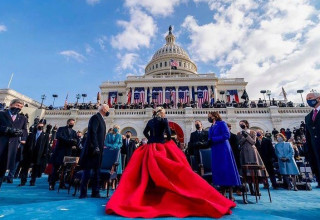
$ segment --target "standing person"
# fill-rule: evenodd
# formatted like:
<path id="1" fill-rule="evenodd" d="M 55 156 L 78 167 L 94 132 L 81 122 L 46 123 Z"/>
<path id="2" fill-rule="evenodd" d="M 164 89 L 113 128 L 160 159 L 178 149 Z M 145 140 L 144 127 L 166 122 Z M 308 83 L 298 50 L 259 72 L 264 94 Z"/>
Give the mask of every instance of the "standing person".
<path id="1" fill-rule="evenodd" d="M 316 175 L 318 184 L 316 188 L 320 188 L 320 113 L 319 115 L 320 107 L 320 93 L 316 92 L 311 92 L 306 97 L 308 105 L 314 109 L 305 117 L 306 137 L 306 141 L 308 148 L 307 157 L 309 158 L 312 170 Z"/>
<path id="2" fill-rule="evenodd" d="M 23 101 L 19 99 L 13 99 L 10 104 L 9 109 L 4 111 L 0 111 L 0 189 L 8 166 L 10 170 L 14 170 L 16 155 L 19 144 L 25 144 L 25 141 L 28 134 L 27 129 L 27 120 L 25 116 L 19 114 L 24 105 Z M 7 181 L 12 184 L 14 173 L 11 173 Z"/>
<path id="3" fill-rule="evenodd" d="M 274 136 L 274 141 L 276 141 L 276 136 L 279 132 L 275 127 L 272 132 L 273 138 Z"/>
<path id="4" fill-rule="evenodd" d="M 37 126 L 36 125 L 36 130 L 29 134 L 25 145 L 23 151 L 23 155 L 22 168 L 20 178 L 21 176 L 21 181 L 20 186 L 24 186 L 25 185 L 27 181 L 28 171 L 31 165 L 33 163 L 31 178 L 30 182 L 30 186 L 34 186 L 36 181 L 36 178 L 40 176 L 42 174 L 41 170 L 41 166 L 46 160 L 47 155 L 49 147 L 49 134 L 43 131 L 44 127 L 44 124 L 41 120 Z"/>
<path id="5" fill-rule="evenodd" d="M 80 159 L 79 164 L 82 169 L 83 169 L 83 173 L 81 181 L 81 186 L 80 198 L 86 198 L 87 196 L 88 180 L 89 182 L 91 171 L 92 173 L 92 190 L 91 197 L 100 198 L 100 191 L 99 180 L 103 149 L 104 149 L 104 143 L 106 135 L 106 125 L 103 117 L 109 116 L 109 107 L 106 103 L 98 107 L 98 113 L 92 116 L 89 121 L 87 135 L 83 150 L 82 150 Z"/>
<path id="6" fill-rule="evenodd" d="M 106 205 L 106 214 L 116 214 L 127 217 L 134 218 L 138 217 L 149 218 L 168 216 L 174 216 L 180 218 L 190 216 L 205 216 L 217 218 L 227 214 L 231 214 L 231 208 L 237 205 L 223 196 L 197 174 L 192 170 L 184 154 L 174 143 L 171 139 L 171 133 L 168 121 L 165 117 L 165 110 L 161 107 L 157 107 L 153 114 L 153 118 L 149 120 L 144 130 L 144 134 L 148 139 L 148 144 L 141 146 L 136 150 L 124 172 L 118 187 Z M 167 142 L 164 136 L 165 132 L 167 136 Z"/>
<path id="7" fill-rule="evenodd" d="M 67 125 L 63 127 L 59 127 L 59 128 L 56 135 L 57 142 L 52 155 L 51 160 L 53 167 L 50 183 L 49 188 L 49 190 L 54 190 L 55 184 L 58 178 L 58 171 L 63 163 L 63 160 L 65 156 L 71 156 L 72 151 L 72 147 L 77 145 L 77 136 L 76 132 L 73 128 L 75 123 L 75 119 L 68 119 L 67 121 Z M 63 187 L 63 183 L 59 183 L 62 185 Z"/>
<path id="8" fill-rule="evenodd" d="M 273 161 L 274 160 L 277 158 L 275 154 L 275 152 L 271 139 L 264 137 L 263 131 L 259 130 L 258 132 L 257 130 L 257 135 L 256 148 L 257 148 L 260 155 L 269 175 L 272 185 L 273 189 L 277 189 L 278 188 L 277 184 L 274 170 Z"/>
<path id="9" fill-rule="evenodd" d="M 227 124 L 230 134 L 229 142 L 235 159 L 238 170 L 239 171 L 241 170 L 240 155 L 239 143 L 238 140 L 237 135 L 231 132 L 232 127 L 230 123 L 227 123 Z"/>
<path id="10" fill-rule="evenodd" d="M 211 146 L 208 146 L 208 132 L 204 130 L 203 131 L 203 127 L 201 121 L 197 120 L 196 122 L 195 120 L 195 125 L 196 131 L 192 132 L 190 138 L 190 140 L 188 144 L 188 150 L 190 154 L 190 155 L 194 155 L 197 165 L 200 163 L 200 159 L 199 150 L 208 148 Z"/>
<path id="11" fill-rule="evenodd" d="M 120 126 L 118 125 L 114 125 L 112 131 L 113 132 L 108 133 L 105 142 L 105 146 L 109 148 L 116 149 L 121 149 L 122 145 L 122 137 L 120 133 L 119 134 Z M 119 165 L 118 165 L 117 169 L 117 173 L 119 177 L 122 173 L 122 164 L 121 155 L 118 160 Z"/>
<path id="12" fill-rule="evenodd" d="M 53 140 L 56 139 L 56 135 L 58 127 L 56 126 L 58 125 L 55 125 L 52 130 L 51 133 L 50 144 L 52 144 Z"/>
<path id="13" fill-rule="evenodd" d="M 277 139 L 278 143 L 275 146 L 275 151 L 278 158 L 279 168 L 280 173 L 283 177 L 285 184 L 289 191 L 291 188 L 289 178 L 291 174 L 292 178 L 292 181 L 294 185 L 294 191 L 298 191 L 297 187 L 296 186 L 296 181 L 295 176 L 300 174 L 299 173 L 298 168 L 294 159 L 294 151 L 291 144 L 292 143 L 286 142 L 286 139 L 284 135 L 280 133 L 280 134 L 277 135 Z"/>
<path id="14" fill-rule="evenodd" d="M 252 130 L 250 130 L 250 126 L 248 121 L 246 120 L 240 120 L 239 125 L 242 130 L 242 131 L 237 134 L 238 139 L 240 147 L 240 159 L 241 165 L 255 165 L 264 166 L 264 164 L 257 149 L 255 145 L 256 143 L 256 132 Z M 252 183 L 249 183 L 249 187 L 251 195 L 255 195 L 255 191 L 254 191 Z M 258 176 L 260 177 L 267 176 L 267 173 L 261 172 L 263 171 L 258 171 Z M 251 172 L 248 171 L 246 175 L 251 177 Z M 260 192 L 257 192 L 258 195 L 260 195 Z"/>
<path id="15" fill-rule="evenodd" d="M 241 184 L 240 178 L 237 167 L 231 147 L 229 141 L 230 136 L 230 132 L 226 123 L 222 119 L 218 112 L 210 112 L 208 115 L 208 122 L 213 124 L 210 126 L 208 137 L 211 148 L 212 156 L 212 171 L 213 185 L 218 185 L 224 187 L 222 195 L 225 195 L 226 191 L 225 187 L 229 188 L 229 199 L 234 201 L 233 192 L 233 187 L 242 185 Z"/>
<path id="16" fill-rule="evenodd" d="M 125 156 L 125 161 L 123 161 L 123 170 L 126 167 L 130 160 L 136 148 L 135 141 L 130 139 L 132 135 L 131 131 L 127 131 L 125 137 L 125 139 L 123 139 L 123 142 L 121 150 L 121 154 L 124 154 Z"/>

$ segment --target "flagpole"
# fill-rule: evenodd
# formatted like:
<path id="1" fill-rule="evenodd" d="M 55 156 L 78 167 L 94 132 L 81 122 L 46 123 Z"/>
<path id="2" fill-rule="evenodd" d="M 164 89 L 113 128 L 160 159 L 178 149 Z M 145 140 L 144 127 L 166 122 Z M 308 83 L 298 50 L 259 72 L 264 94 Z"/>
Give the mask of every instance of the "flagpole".
<path id="1" fill-rule="evenodd" d="M 13 77 L 14 73 L 12 73 L 9 81 L 7 89 L 8 88 L 9 90 Z"/>

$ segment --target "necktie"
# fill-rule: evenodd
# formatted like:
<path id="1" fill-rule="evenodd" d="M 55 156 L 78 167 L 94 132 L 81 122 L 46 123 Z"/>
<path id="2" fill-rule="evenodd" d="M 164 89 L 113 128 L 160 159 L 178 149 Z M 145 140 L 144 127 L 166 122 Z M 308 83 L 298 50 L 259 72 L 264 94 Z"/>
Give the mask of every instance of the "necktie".
<path id="1" fill-rule="evenodd" d="M 14 122 L 15 120 L 17 115 L 12 115 L 11 117 Z"/>
<path id="2" fill-rule="evenodd" d="M 36 142 L 39 137 L 41 133 L 39 132 L 37 132 L 36 137 Z"/>
<path id="3" fill-rule="evenodd" d="M 313 123 L 315 121 L 318 111 L 317 109 L 314 109 L 312 119 Z"/>

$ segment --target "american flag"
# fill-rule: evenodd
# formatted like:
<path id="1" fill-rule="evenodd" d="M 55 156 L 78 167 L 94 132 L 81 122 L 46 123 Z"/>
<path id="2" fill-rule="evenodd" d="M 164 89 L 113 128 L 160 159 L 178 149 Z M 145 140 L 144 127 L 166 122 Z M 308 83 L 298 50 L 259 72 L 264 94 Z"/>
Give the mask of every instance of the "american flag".
<path id="1" fill-rule="evenodd" d="M 207 89 L 203 89 L 205 90 L 198 90 L 197 95 L 198 93 L 198 107 L 201 108 L 203 103 L 206 101 L 209 101 L 209 94 Z"/>
<path id="2" fill-rule="evenodd" d="M 166 90 L 165 98 L 165 102 L 167 103 L 171 103 L 172 100 L 175 105 L 176 95 L 176 94 L 175 90 Z"/>
<path id="3" fill-rule="evenodd" d="M 187 90 L 183 90 L 185 91 L 180 90 L 178 94 L 179 98 L 178 96 L 179 100 L 179 102 L 182 103 L 188 103 L 189 99 L 188 95 L 189 91 Z"/>
<path id="4" fill-rule="evenodd" d="M 152 91 L 152 102 L 153 102 L 159 105 L 163 104 L 163 94 L 162 90 L 154 91 L 156 90 Z"/>
<path id="5" fill-rule="evenodd" d="M 171 58 L 170 63 L 171 69 L 177 69 L 178 65 L 178 62 L 172 59 Z"/>
<path id="6" fill-rule="evenodd" d="M 136 90 L 134 93 L 134 103 L 136 104 L 140 103 L 144 103 L 145 101 L 145 93 L 144 89 L 140 89 L 142 90 Z"/>

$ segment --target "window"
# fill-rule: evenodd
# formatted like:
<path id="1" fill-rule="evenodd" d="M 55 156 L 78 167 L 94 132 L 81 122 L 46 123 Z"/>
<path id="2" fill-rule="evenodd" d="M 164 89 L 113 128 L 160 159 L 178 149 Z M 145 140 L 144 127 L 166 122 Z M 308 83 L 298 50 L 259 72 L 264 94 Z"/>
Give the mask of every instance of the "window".
<path id="1" fill-rule="evenodd" d="M 156 68 L 158 68 L 158 64 L 156 64 Z"/>
<path id="2" fill-rule="evenodd" d="M 184 63 L 184 67 L 186 67 L 186 63 Z"/>
<path id="3" fill-rule="evenodd" d="M 179 62 L 179 66 L 181 67 L 181 62 Z"/>
<path id="4" fill-rule="evenodd" d="M 152 69 L 154 69 L 154 65 L 153 64 Z"/>
<path id="5" fill-rule="evenodd" d="M 162 63 L 160 63 L 160 68 L 162 68 Z"/>
<path id="6" fill-rule="evenodd" d="M 167 62 L 165 62 L 165 68 L 167 66 Z"/>

